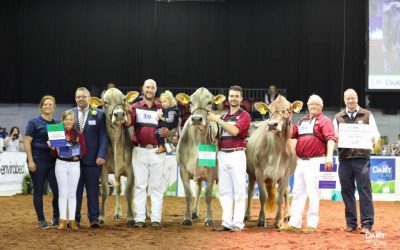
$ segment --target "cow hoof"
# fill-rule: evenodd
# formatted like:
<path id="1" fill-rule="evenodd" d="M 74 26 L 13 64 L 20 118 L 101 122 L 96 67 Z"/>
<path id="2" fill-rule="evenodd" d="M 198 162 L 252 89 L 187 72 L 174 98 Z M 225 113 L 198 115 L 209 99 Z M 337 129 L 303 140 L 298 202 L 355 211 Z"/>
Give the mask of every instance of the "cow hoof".
<path id="1" fill-rule="evenodd" d="M 105 224 L 105 220 L 101 217 L 99 217 L 99 224 Z"/>
<path id="2" fill-rule="evenodd" d="M 134 227 L 135 221 L 133 220 L 128 220 L 126 224 L 127 224 L 127 227 Z"/>
<path id="3" fill-rule="evenodd" d="M 290 218 L 290 216 L 288 216 L 284 218 L 284 222 L 287 223 L 289 222 Z"/>
<path id="4" fill-rule="evenodd" d="M 122 214 L 115 214 L 114 217 L 115 220 L 119 220 L 122 219 Z"/>
<path id="5" fill-rule="evenodd" d="M 182 225 L 187 226 L 192 226 L 192 221 L 191 220 L 185 219 L 184 221 L 183 219 Z"/>
<path id="6" fill-rule="evenodd" d="M 258 221 L 258 222 L 257 226 L 262 227 L 266 227 L 266 225 L 265 221 Z"/>
<path id="7" fill-rule="evenodd" d="M 250 216 L 246 215 L 244 218 L 244 221 L 249 221 L 250 220 Z"/>
<path id="8" fill-rule="evenodd" d="M 193 212 L 192 215 L 192 219 L 193 221 L 197 221 L 199 219 L 199 215 L 197 213 Z"/>
<path id="9" fill-rule="evenodd" d="M 215 226 L 214 221 L 210 219 L 211 220 L 206 220 L 205 222 L 205 226 L 208 226 L 214 228 Z"/>

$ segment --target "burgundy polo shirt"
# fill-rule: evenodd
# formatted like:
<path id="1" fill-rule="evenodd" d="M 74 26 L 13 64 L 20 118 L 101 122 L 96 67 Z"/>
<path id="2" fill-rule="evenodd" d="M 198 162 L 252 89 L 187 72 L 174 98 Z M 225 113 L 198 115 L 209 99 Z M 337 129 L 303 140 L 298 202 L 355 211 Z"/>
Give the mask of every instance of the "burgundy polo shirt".
<path id="1" fill-rule="evenodd" d="M 157 125 L 148 123 L 139 122 L 137 115 L 137 109 L 152 111 L 158 112 L 156 111 L 161 108 L 161 104 L 153 100 L 152 106 L 150 107 L 146 104 L 145 100 L 138 101 L 140 102 L 134 103 L 131 107 L 131 126 L 134 125 L 134 133 L 132 136 L 132 142 L 136 145 L 140 144 L 145 145 L 150 144 L 155 145 L 159 144 L 158 143 L 157 139 L 154 134 L 155 130 L 158 129 Z"/>
<path id="2" fill-rule="evenodd" d="M 251 121 L 249 113 L 241 109 L 238 110 L 238 111 L 233 114 L 231 114 L 227 113 L 225 116 L 221 116 L 224 121 L 234 125 L 235 126 L 239 129 L 239 133 L 235 136 L 224 136 L 224 132 L 222 135 L 219 141 L 219 149 L 226 148 L 224 149 L 233 148 L 246 147 L 246 143 L 245 140 L 248 136 L 249 134 L 250 122 Z"/>
<path id="3" fill-rule="evenodd" d="M 322 112 L 315 117 L 315 123 L 313 129 L 313 134 L 309 134 L 299 135 L 299 127 L 302 122 L 312 122 L 313 117 L 309 115 L 304 116 L 297 124 L 293 126 L 293 131 L 292 138 L 297 139 L 296 150 L 297 157 L 304 158 L 322 156 L 326 156 L 327 150 L 327 143 L 329 140 L 333 140 L 336 142 L 337 140 L 335 136 L 333 124 L 330 118 L 324 116 Z"/>

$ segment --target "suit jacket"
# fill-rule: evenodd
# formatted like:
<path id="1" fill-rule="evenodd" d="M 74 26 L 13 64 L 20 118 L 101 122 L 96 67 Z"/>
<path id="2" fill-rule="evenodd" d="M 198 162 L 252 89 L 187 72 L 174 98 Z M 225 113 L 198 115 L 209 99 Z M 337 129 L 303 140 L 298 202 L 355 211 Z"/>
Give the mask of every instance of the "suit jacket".
<path id="1" fill-rule="evenodd" d="M 107 146 L 108 142 L 108 137 L 106 131 L 106 124 L 105 115 L 103 111 L 99 109 L 96 109 L 97 114 L 95 115 L 90 114 L 90 110 L 87 116 L 84 127 L 83 132 L 82 132 L 85 138 L 86 144 L 86 154 L 81 161 L 86 165 L 92 166 L 96 165 L 96 159 L 99 158 L 106 159 Z M 75 113 L 77 120 L 75 124 L 75 129 L 79 132 L 79 122 L 78 109 L 79 108 L 75 107 L 71 110 Z"/>

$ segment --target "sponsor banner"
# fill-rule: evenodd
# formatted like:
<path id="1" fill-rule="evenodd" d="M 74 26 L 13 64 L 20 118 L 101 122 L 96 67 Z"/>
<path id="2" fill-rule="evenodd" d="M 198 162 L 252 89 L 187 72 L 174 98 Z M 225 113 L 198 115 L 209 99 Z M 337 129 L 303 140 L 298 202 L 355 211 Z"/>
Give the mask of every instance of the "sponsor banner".
<path id="1" fill-rule="evenodd" d="M 0 196 L 10 196 L 22 192 L 22 183 L 24 176 L 29 174 L 26 159 L 27 161 L 26 153 L 20 152 L 4 152 L 0 154 Z"/>
<path id="2" fill-rule="evenodd" d="M 389 74 L 385 75 L 383 74 L 381 75 L 369 75 L 368 84 L 368 88 L 371 89 L 381 89 L 385 90 L 390 89 L 400 89 L 400 75 L 395 75 Z"/>
<path id="3" fill-rule="evenodd" d="M 372 192 L 378 194 L 394 194 L 396 190 L 395 189 L 396 175 L 395 162 L 395 158 L 372 158 L 370 162 L 371 164 L 370 169 Z"/>

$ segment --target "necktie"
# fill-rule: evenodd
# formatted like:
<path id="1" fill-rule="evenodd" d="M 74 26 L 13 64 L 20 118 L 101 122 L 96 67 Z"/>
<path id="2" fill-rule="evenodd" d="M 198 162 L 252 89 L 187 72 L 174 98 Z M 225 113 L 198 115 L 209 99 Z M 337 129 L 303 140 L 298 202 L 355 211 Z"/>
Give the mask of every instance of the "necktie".
<path id="1" fill-rule="evenodd" d="M 351 112 L 351 111 L 348 112 L 350 115 L 351 120 L 354 120 L 356 111 L 357 110 Z"/>
<path id="2" fill-rule="evenodd" d="M 85 118 L 85 109 L 80 109 L 81 113 L 81 115 L 79 119 L 79 130 L 82 132 L 84 128 Z"/>

